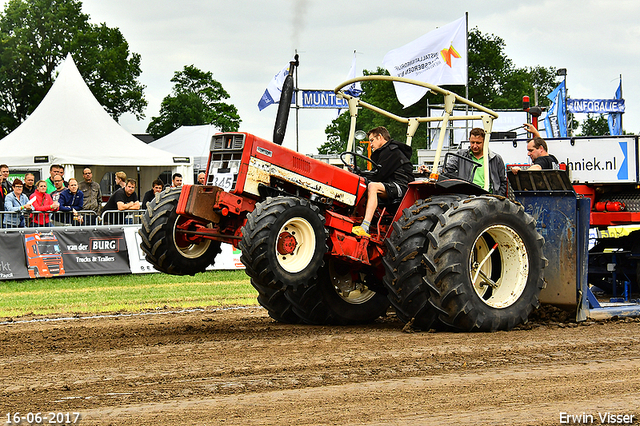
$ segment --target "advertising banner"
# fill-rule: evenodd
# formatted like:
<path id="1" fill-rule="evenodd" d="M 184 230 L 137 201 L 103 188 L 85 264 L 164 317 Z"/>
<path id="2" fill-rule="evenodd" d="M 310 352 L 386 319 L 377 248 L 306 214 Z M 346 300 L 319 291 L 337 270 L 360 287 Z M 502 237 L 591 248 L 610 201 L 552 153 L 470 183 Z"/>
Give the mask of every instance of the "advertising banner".
<path id="1" fill-rule="evenodd" d="M 155 273 L 159 272 L 153 265 L 146 260 L 145 255 L 140 246 L 141 238 L 138 232 L 138 228 L 131 227 L 127 227 L 124 232 L 126 241 L 129 248 L 129 261 L 131 273 L 135 274 L 142 273 Z M 245 269 L 244 265 L 240 261 L 241 252 L 229 244 L 221 244 L 221 253 L 212 260 L 213 264 L 208 266 L 207 270 L 224 270 Z"/>
<path id="2" fill-rule="evenodd" d="M 112 274 L 126 274 L 130 273 L 126 244 L 122 230 L 108 229 L 53 229 L 27 230 L 19 232 L 8 232 L 1 235 L 0 254 L 0 280 L 49 277 Z"/>
<path id="3" fill-rule="evenodd" d="M 560 139 L 546 140 L 550 154 L 552 154 L 571 171 L 571 178 L 573 182 L 608 183 L 623 183 L 636 182 L 637 172 L 636 155 L 637 145 L 635 136 L 615 137 Z M 526 164 L 530 163 L 526 150 L 527 140 L 521 140 L 514 146 L 513 141 L 491 141 L 490 146 L 491 150 L 501 155 L 506 165 L 513 164 Z"/>
<path id="4" fill-rule="evenodd" d="M 129 266 L 127 248 L 124 237 L 123 229 L 97 229 L 85 230 L 67 229 L 63 232 L 53 231 L 59 242 L 64 263 L 64 275 L 89 275 L 112 274 L 127 274 L 131 272 Z"/>
<path id="5" fill-rule="evenodd" d="M 124 229 L 125 239 L 128 247 L 130 248 L 128 252 L 130 269 L 132 274 L 145 273 L 155 273 L 159 272 L 152 264 L 146 261 L 144 253 L 140 247 L 141 237 L 138 233 L 138 227 L 127 227 Z"/>
<path id="6" fill-rule="evenodd" d="M 122 228 L 93 228 L 89 229 L 75 228 L 24 229 L 16 232 L 5 232 L 0 235 L 0 280 L 11 280 L 65 276 L 82 276 L 112 274 L 151 273 L 159 272 L 147 261 L 140 247 L 140 238 L 137 227 L 124 227 Z M 208 270 L 222 270 L 245 269 L 240 260 L 241 252 L 228 244 L 222 244 L 220 253 Z"/>
<path id="7" fill-rule="evenodd" d="M 240 260 L 241 252 L 240 250 L 236 249 L 230 244 L 221 244 L 221 252 L 215 259 L 215 263 L 213 268 L 210 269 L 222 270 L 245 269 L 245 267 Z"/>
<path id="8" fill-rule="evenodd" d="M 0 245 L 0 280 L 9 280 L 30 278 L 25 263 L 24 238 L 23 234 L 10 232 L 0 234 L 2 242 Z"/>
<path id="9" fill-rule="evenodd" d="M 546 97 L 553 102 L 552 103 L 548 110 L 544 120 L 546 133 L 548 138 L 557 137 L 567 137 L 567 132 L 566 123 L 567 125 L 565 106 L 566 94 L 565 81 L 563 81 Z"/>

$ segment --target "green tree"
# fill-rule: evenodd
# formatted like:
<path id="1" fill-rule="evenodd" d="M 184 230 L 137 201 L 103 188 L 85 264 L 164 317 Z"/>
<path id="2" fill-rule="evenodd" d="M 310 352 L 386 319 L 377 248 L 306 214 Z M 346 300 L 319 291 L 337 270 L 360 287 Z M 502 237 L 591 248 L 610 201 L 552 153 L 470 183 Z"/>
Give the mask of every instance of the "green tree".
<path id="1" fill-rule="evenodd" d="M 514 68 L 512 62 L 504 52 L 505 44 L 503 39 L 495 35 L 483 34 L 476 27 L 470 30 L 468 34 L 468 86 L 469 98 L 475 102 L 488 107 L 504 103 L 502 96 L 502 86 L 507 76 Z"/>
<path id="2" fill-rule="evenodd" d="M 143 110 L 147 105 L 143 92 L 145 87 L 136 80 L 141 73 L 141 56 L 136 53 L 130 54 L 128 44 L 119 29 L 108 27 L 103 23 L 97 26 L 92 26 L 92 31 L 79 34 L 73 41 L 72 51 L 85 60 L 77 61 L 79 70 L 94 95 L 106 109 L 113 118 L 117 120 L 121 115 L 128 112 L 133 114 L 138 119 L 144 118 Z"/>
<path id="3" fill-rule="evenodd" d="M 609 135 L 610 133 L 607 116 L 604 114 L 587 114 L 587 118 L 582 122 L 581 132 L 580 136 L 600 136 Z"/>
<path id="4" fill-rule="evenodd" d="M 175 72 L 171 82 L 175 83 L 171 95 L 166 96 L 161 103 L 160 117 L 153 117 L 146 131 L 157 138 L 172 132 L 183 125 L 192 125 L 213 124 L 224 132 L 237 131 L 241 121 L 237 109 L 234 105 L 223 102 L 230 97 L 220 83 L 214 79 L 211 72 L 204 72 L 193 66 L 195 65 L 185 66 L 182 71 Z"/>
<path id="5" fill-rule="evenodd" d="M 506 45 L 503 39 L 495 35 L 483 34 L 477 27 L 470 30 L 468 39 L 469 49 L 468 61 L 469 99 L 493 109 L 512 109 L 522 107 L 522 96 L 529 95 L 532 99 L 536 90 L 539 95 L 539 106 L 549 106 L 550 102 L 545 95 L 551 92 L 555 87 L 556 70 L 553 66 L 547 68 L 539 66 L 517 68 L 506 55 L 505 50 Z M 451 89 L 458 92 L 457 88 Z"/>
<path id="6" fill-rule="evenodd" d="M 469 31 L 468 42 L 469 46 L 468 67 L 469 81 L 468 86 L 469 98 L 475 102 L 493 109 L 516 109 L 522 107 L 522 96 L 527 95 L 532 96 L 536 90 L 541 95 L 549 93 L 555 88 L 555 68 L 535 67 L 516 68 L 504 52 L 505 46 L 504 40 L 494 35 L 483 34 L 475 28 Z M 363 92 L 361 99 L 401 116 L 424 116 L 429 106 L 441 105 L 443 100 L 441 95 L 428 94 L 417 103 L 405 109 L 397 100 L 392 83 L 386 82 L 362 82 Z M 326 127 L 327 142 L 318 149 L 321 154 L 337 153 L 345 151 L 350 119 L 349 114 L 342 114 Z M 393 137 L 401 141 L 407 130 L 405 126 L 364 109 L 359 112 L 357 128 L 365 131 L 380 125 L 386 126 Z M 414 154 L 412 161 L 416 161 L 415 150 L 429 146 L 429 138 L 426 125 L 422 124 L 418 129 L 412 143 Z M 445 88 L 465 97 L 465 88 L 461 86 L 449 86 Z M 379 68 L 374 71 L 364 71 L 364 75 L 388 74 L 386 70 Z M 541 106 L 548 106 L 551 102 L 544 96 L 539 96 Z"/>
<path id="7" fill-rule="evenodd" d="M 137 80 L 140 74 L 140 55 L 129 51 L 128 44 L 118 29 L 89 23 L 89 16 L 82 12 L 82 3 L 78 0 L 9 0 L 0 16 L 0 137 L 4 136 L 24 121 L 43 99 L 56 77 L 56 69 L 68 53 L 72 54 L 80 72 L 97 99 L 116 120 L 125 112 L 130 112 L 141 119 L 146 102 L 143 96 L 144 87 Z"/>

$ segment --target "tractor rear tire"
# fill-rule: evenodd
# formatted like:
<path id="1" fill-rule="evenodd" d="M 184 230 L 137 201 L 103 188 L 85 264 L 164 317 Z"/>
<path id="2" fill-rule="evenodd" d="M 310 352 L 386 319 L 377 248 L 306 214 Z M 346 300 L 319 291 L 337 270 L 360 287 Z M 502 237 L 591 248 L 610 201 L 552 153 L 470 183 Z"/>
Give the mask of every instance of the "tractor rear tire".
<path id="1" fill-rule="evenodd" d="M 278 290 L 309 285 L 317 280 L 319 271 L 324 263 L 324 256 L 327 251 L 327 233 L 324 227 L 324 217 L 317 206 L 311 204 L 308 200 L 294 197 L 269 197 L 264 201 L 257 204 L 255 210 L 248 214 L 246 223 L 242 230 L 242 239 L 238 247 L 242 250 L 241 260 L 246 267 L 246 273 L 252 278 L 266 287 Z"/>
<path id="2" fill-rule="evenodd" d="M 393 224 L 393 230 L 386 242 L 387 252 L 383 261 L 385 269 L 384 283 L 388 290 L 388 297 L 395 310 L 397 317 L 405 323 L 411 323 L 412 329 L 427 330 L 440 327 L 437 318 L 439 313 L 437 307 L 430 298 L 432 293 L 429 288 L 429 283 L 425 280 L 426 270 L 424 257 L 430 243 L 427 236 L 442 222 L 442 214 L 460 201 L 460 197 L 455 195 L 443 195 L 421 200 L 412 206 L 404 210 L 399 220 Z"/>
<path id="3" fill-rule="evenodd" d="M 176 208 L 181 192 L 181 188 L 167 188 L 148 204 L 148 208 L 142 219 L 142 225 L 139 231 L 142 241 L 140 246 L 146 255 L 146 259 L 157 269 L 162 272 L 175 275 L 193 275 L 203 271 L 214 262 L 215 258 L 221 251 L 221 242 L 202 238 L 198 243 L 188 239 L 176 231 L 178 225 L 184 218 L 176 213 Z"/>
<path id="4" fill-rule="evenodd" d="M 300 323 L 300 318 L 293 312 L 291 304 L 286 298 L 283 290 L 276 290 L 260 284 L 255 279 L 251 278 L 251 283 L 258 293 L 258 302 L 262 307 L 266 309 L 270 317 L 276 321 L 281 323 L 292 324 Z"/>
<path id="5" fill-rule="evenodd" d="M 523 210 L 522 206 L 502 197 L 484 195 L 465 199 L 445 212 L 441 221 L 429 235 L 429 246 L 425 258 L 427 266 L 426 280 L 432 293 L 431 301 L 439 312 L 438 320 L 457 331 L 488 331 L 509 330 L 522 323 L 526 322 L 531 311 L 539 306 L 539 294 L 544 287 L 543 270 L 547 262 L 543 254 L 544 239 L 536 230 L 534 219 Z"/>
<path id="6" fill-rule="evenodd" d="M 355 283 L 353 279 L 352 265 L 330 259 L 320 271 L 318 280 L 305 287 L 295 289 L 287 288 L 285 295 L 291 304 L 296 315 L 301 318 L 304 323 L 316 325 L 350 325 L 370 323 L 386 313 L 389 303 L 385 292 L 381 285 L 377 286 L 383 291 L 375 291 L 366 284 L 375 278 L 370 276 L 362 278 L 358 272 Z"/>

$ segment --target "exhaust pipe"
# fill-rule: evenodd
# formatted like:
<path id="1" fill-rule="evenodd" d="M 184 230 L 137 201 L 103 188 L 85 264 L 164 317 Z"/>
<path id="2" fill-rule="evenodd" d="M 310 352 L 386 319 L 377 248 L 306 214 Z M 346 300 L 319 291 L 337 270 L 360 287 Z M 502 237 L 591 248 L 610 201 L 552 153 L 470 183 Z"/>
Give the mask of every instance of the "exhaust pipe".
<path id="1" fill-rule="evenodd" d="M 296 54 L 293 61 L 290 62 L 289 72 L 284 81 L 277 112 L 274 130 L 273 142 L 279 145 L 283 142 L 286 130 L 294 88 L 294 83 L 293 76 L 295 69 L 299 64 L 298 55 Z"/>

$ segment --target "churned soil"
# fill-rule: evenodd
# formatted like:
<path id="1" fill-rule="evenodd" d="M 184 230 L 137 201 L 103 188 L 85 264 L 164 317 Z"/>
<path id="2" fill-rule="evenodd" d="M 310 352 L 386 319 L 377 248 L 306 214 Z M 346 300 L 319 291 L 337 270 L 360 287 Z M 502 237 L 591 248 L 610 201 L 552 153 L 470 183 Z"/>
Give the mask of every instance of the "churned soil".
<path id="1" fill-rule="evenodd" d="M 592 424 L 607 424 L 598 417 L 609 413 L 637 425 L 640 413 L 640 319 L 618 319 L 577 323 L 567 314 L 548 309 L 537 312 L 529 323 L 509 332 L 483 333 L 407 332 L 392 314 L 370 325 L 342 327 L 276 324 L 262 308 L 202 309 L 203 310 L 32 321 L 22 318 L 0 324 L 1 420 L 39 412 L 57 425 L 80 414 L 79 425 L 552 425 L 567 424 L 568 416 L 593 416 Z"/>

